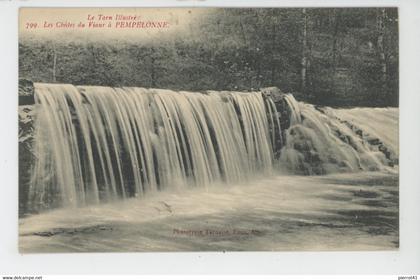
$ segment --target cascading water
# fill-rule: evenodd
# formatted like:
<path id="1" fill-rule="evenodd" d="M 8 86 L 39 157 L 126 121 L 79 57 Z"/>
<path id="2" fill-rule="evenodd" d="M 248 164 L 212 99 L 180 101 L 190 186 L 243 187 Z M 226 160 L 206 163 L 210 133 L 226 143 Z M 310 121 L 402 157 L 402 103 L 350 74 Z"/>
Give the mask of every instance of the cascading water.
<path id="1" fill-rule="evenodd" d="M 398 108 L 374 108 L 336 109 L 325 107 L 317 107 L 309 104 L 299 103 L 300 120 L 294 122 L 286 132 L 286 144 L 281 153 L 281 162 L 290 170 L 296 173 L 311 174 L 324 174 L 336 172 L 379 171 L 385 171 L 396 172 L 394 166 L 398 164 Z"/>
<path id="2" fill-rule="evenodd" d="M 35 84 L 37 110 L 35 151 L 36 159 L 29 196 L 32 209 L 62 205 L 85 205 L 122 197 L 138 196 L 148 191 L 185 185 L 207 186 L 211 183 L 221 181 L 230 183 L 245 179 L 254 173 L 271 173 L 273 157 L 272 142 L 276 138 L 270 136 L 269 129 L 273 124 L 280 124 L 273 118 L 277 113 L 274 104 L 264 101 L 261 93 L 219 92 L 209 92 L 205 94 L 141 88 L 77 87 L 70 85 L 59 85 Z M 267 107 L 270 111 L 267 118 Z"/>
<path id="3" fill-rule="evenodd" d="M 294 173 L 321 174 L 332 172 L 389 169 L 398 162 L 398 145 L 387 140 L 397 137 L 389 137 L 363 125 L 364 121 L 361 117 L 353 121 L 353 112 L 328 108 L 317 108 L 311 105 L 296 102 L 292 95 L 282 95 L 280 102 L 262 92 L 219 92 L 211 91 L 206 93 L 178 92 L 168 90 L 135 88 L 117 88 L 52 84 L 35 84 L 36 109 L 34 147 L 35 161 L 28 193 L 28 209 L 37 210 L 54 207 L 87 205 L 119 198 L 135 197 L 150 191 L 187 186 L 207 186 L 217 182 L 232 183 L 249 179 L 261 174 L 270 175 L 274 169 L 286 169 Z M 379 119 L 389 120 L 389 124 L 382 123 L 383 128 L 396 126 L 393 109 L 382 109 L 374 114 L 382 114 Z"/>

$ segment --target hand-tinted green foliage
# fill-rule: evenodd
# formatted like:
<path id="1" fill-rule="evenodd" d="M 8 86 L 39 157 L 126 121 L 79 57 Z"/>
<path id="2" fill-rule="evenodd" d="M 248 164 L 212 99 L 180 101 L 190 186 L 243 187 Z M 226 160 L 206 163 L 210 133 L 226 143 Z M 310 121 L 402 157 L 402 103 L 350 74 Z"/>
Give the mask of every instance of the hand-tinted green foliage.
<path id="1" fill-rule="evenodd" d="M 398 106 L 398 9 L 387 8 L 384 20 L 383 49 L 386 65 L 380 59 L 378 43 L 379 30 L 377 22 L 380 9 L 306 9 L 307 45 L 306 89 L 302 93 L 301 80 L 303 45 L 303 22 L 302 9 L 215 9 L 191 23 L 188 32 L 143 42 L 113 41 L 49 40 L 22 38 L 19 45 L 19 76 L 38 82 L 53 82 L 53 56 L 56 51 L 56 82 L 89 85 L 154 87 L 196 91 L 207 90 L 253 90 L 274 85 L 286 92 L 294 92 L 298 99 L 326 105 L 349 106 L 357 105 L 372 106 Z M 385 65 L 386 79 L 384 83 L 383 72 Z"/>

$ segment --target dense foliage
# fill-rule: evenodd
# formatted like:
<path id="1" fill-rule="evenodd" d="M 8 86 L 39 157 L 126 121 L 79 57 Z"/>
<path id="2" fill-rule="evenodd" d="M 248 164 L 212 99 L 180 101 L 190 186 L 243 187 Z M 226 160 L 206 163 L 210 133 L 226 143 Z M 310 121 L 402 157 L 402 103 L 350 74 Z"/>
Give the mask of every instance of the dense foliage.
<path id="1" fill-rule="evenodd" d="M 325 105 L 348 106 L 358 105 L 369 106 L 398 106 L 398 18 L 397 9 L 390 8 L 382 9 L 365 8 L 361 9 L 289 9 L 216 9 L 190 23 L 188 31 L 182 34 L 140 42 L 126 41 L 104 41 L 59 39 L 43 40 L 36 38 L 21 38 L 19 45 L 19 76 L 38 82 L 51 82 L 114 86 L 137 86 L 199 91 L 204 90 L 251 90 L 275 85 L 283 91 L 295 93 L 299 99 Z"/>

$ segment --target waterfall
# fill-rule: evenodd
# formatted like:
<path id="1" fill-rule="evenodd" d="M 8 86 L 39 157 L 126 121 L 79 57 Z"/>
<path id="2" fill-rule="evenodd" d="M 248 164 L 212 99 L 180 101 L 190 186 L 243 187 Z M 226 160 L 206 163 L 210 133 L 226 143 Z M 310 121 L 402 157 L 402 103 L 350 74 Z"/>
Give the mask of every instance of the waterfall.
<path id="1" fill-rule="evenodd" d="M 393 170 L 398 164 L 398 109 L 383 108 L 379 109 L 336 109 L 315 106 L 297 101 L 289 94 L 272 95 L 261 92 L 223 92 L 209 91 L 204 93 L 138 88 L 116 88 L 93 86 L 77 86 L 62 84 L 39 84 L 35 85 L 35 131 L 33 149 L 34 159 L 27 197 L 27 209 L 38 210 L 70 206 L 84 206 L 117 199 L 141 196 L 146 193 L 164 189 L 179 189 L 191 187 L 208 187 L 215 183 L 225 183 L 230 184 L 272 174 L 280 169 L 290 173 L 314 175 L 336 172 L 347 172 Z"/>
<path id="2" fill-rule="evenodd" d="M 273 120 L 277 114 L 276 107 L 270 102 L 265 102 L 260 92 L 214 92 L 200 93 L 138 88 L 118 88 L 53 84 L 35 84 L 35 97 L 37 109 L 35 152 L 37 158 L 34 167 L 29 197 L 33 208 L 57 206 L 78 206 L 127 197 L 140 196 L 146 192 L 166 188 L 179 188 L 185 186 L 206 186 L 215 182 L 233 183 L 257 174 L 269 174 L 272 169 L 274 136 L 270 136 L 270 127 L 280 122 Z"/>
<path id="3" fill-rule="evenodd" d="M 306 103 L 293 104 L 293 101 L 289 101 L 294 109 L 297 105 L 300 117 L 291 116 L 292 126 L 286 130 L 286 144 L 281 151 L 281 161 L 288 170 L 300 174 L 325 174 L 337 172 L 382 171 L 394 172 L 398 170 L 393 167 L 398 165 L 398 108 L 370 108 L 336 109 L 325 107 L 318 107 Z"/>

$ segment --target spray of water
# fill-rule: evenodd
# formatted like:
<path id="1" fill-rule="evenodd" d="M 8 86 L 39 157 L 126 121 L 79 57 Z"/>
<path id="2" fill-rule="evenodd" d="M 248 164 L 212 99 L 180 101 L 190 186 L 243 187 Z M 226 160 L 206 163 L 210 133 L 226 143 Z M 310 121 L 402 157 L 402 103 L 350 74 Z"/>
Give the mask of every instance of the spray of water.
<path id="1" fill-rule="evenodd" d="M 382 108 L 375 109 L 369 108 L 343 109 L 334 109 L 326 107 L 321 108 L 308 104 L 298 103 L 300 117 L 300 121 L 292 121 L 292 125 L 286 132 L 286 143 L 281 152 L 281 161 L 286 168 L 296 173 L 311 175 L 312 174 L 324 174 L 338 172 L 377 171 L 383 171 L 396 172 L 394 166 L 398 164 L 398 109 Z"/>
<path id="2" fill-rule="evenodd" d="M 186 186 L 207 186 L 214 182 L 233 183 L 258 173 L 270 173 L 272 169 L 273 151 L 269 127 L 275 122 L 276 108 L 269 102 L 265 102 L 260 93 L 220 92 L 209 92 L 205 94 L 164 90 L 135 88 L 83 87 L 64 85 L 35 84 L 37 111 L 35 152 L 37 156 L 30 193 L 32 209 L 52 204 L 77 206 L 107 201 L 120 197 L 138 196 L 148 191 Z"/>
<path id="3" fill-rule="evenodd" d="M 364 118 L 352 119 L 353 113 L 349 111 L 315 107 L 311 105 L 297 102 L 292 95 L 282 95 L 282 101 L 287 107 L 287 118 L 276 101 L 260 92 L 213 92 L 200 93 L 138 88 L 118 88 L 53 84 L 35 84 L 36 112 L 34 153 L 36 158 L 33 168 L 28 198 L 29 209 L 42 209 L 55 207 L 88 205 L 123 198 L 140 196 L 145 193 L 168 188 L 180 188 L 196 186 L 207 187 L 220 182 L 231 184 L 253 178 L 259 175 L 270 175 L 277 167 L 294 173 L 319 174 L 333 172 L 388 169 L 398 161 L 397 144 L 388 141 L 394 137 L 386 137 L 363 125 Z M 389 127 L 395 127 L 394 113 L 385 109 L 375 112 L 380 120 L 389 120 Z"/>

